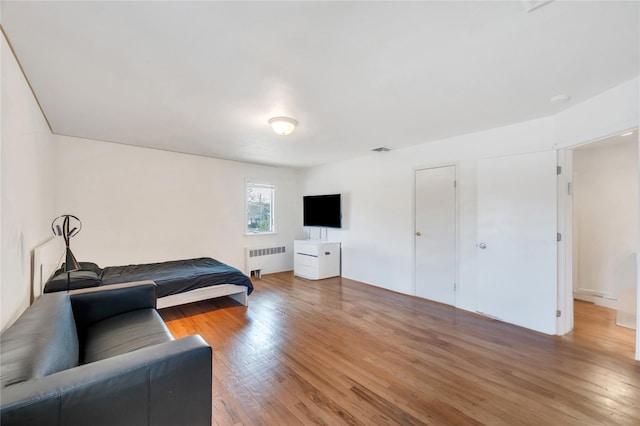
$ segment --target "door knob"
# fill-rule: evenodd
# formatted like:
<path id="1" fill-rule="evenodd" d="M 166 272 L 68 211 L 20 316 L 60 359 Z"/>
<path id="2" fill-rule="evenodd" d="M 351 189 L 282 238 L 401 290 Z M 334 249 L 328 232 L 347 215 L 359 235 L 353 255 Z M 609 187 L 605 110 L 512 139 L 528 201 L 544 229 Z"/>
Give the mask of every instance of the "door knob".
<path id="1" fill-rule="evenodd" d="M 485 243 L 481 243 L 477 246 L 481 249 L 486 249 L 487 245 Z"/>
<path id="2" fill-rule="evenodd" d="M 414 234 L 417 236 L 421 236 L 422 235 L 421 232 L 418 231 Z"/>

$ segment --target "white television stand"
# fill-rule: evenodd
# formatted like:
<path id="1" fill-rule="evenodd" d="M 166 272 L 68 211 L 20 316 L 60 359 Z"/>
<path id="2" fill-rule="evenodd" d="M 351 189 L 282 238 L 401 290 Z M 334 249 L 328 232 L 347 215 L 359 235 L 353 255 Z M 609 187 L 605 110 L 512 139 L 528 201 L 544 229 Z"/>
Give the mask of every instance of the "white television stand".
<path id="1" fill-rule="evenodd" d="M 294 240 L 294 275 L 311 280 L 316 280 L 339 276 L 341 275 L 341 243 L 317 240 Z"/>

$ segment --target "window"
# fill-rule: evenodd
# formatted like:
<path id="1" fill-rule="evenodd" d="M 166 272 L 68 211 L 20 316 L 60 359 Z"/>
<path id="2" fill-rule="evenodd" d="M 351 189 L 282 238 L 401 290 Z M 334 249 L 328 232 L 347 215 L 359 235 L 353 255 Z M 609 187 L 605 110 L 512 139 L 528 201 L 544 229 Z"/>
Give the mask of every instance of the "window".
<path id="1" fill-rule="evenodd" d="M 274 193 L 275 189 L 274 185 L 268 184 L 260 184 L 252 182 L 248 182 L 246 187 L 247 203 L 246 213 L 247 218 L 247 222 L 246 232 L 254 234 L 259 233 L 270 233 L 274 232 Z"/>

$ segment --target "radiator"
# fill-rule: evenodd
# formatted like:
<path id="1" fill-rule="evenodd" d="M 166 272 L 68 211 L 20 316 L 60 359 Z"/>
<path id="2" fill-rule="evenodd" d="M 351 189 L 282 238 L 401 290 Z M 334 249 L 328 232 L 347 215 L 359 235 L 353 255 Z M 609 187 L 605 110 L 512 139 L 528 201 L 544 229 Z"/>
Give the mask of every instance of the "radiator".
<path id="1" fill-rule="evenodd" d="M 259 279 L 262 273 L 266 273 L 279 272 L 287 269 L 288 259 L 288 254 L 285 246 L 271 246 L 267 247 L 263 247 L 245 248 L 245 268 L 247 275 L 252 275 Z"/>

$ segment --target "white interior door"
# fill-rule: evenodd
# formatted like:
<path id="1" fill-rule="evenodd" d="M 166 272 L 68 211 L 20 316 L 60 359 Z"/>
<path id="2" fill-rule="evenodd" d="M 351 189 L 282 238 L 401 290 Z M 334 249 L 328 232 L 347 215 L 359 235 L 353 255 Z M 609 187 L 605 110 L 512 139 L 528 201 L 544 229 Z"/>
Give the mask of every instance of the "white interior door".
<path id="1" fill-rule="evenodd" d="M 478 164 L 478 286 L 477 311 L 504 321 L 549 334 L 556 334 L 557 286 L 557 162 L 555 150 L 537 153 L 481 160 Z"/>
<path id="2" fill-rule="evenodd" d="M 418 170 L 415 175 L 415 290 L 416 296 L 455 306 L 456 246 L 456 197 L 455 178 L 456 172 L 455 165 L 437 168 Z"/>

